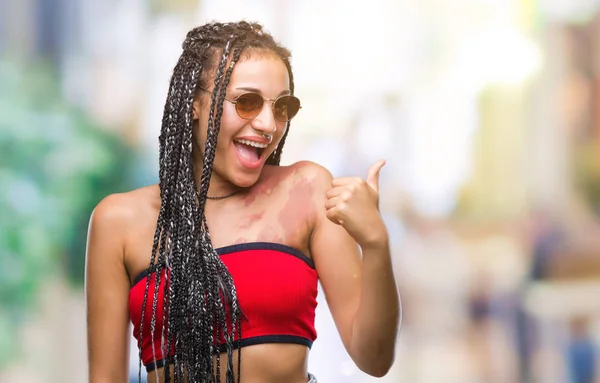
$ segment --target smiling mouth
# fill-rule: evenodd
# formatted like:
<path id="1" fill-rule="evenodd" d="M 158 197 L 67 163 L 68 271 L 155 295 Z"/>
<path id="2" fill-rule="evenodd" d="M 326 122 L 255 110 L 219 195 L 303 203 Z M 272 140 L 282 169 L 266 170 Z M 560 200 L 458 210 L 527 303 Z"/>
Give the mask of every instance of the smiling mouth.
<path id="1" fill-rule="evenodd" d="M 235 139 L 234 142 L 235 147 L 238 152 L 238 154 L 248 161 L 253 162 L 257 162 L 261 157 L 265 150 L 268 146 L 268 144 L 258 143 L 252 141 L 241 139 Z"/>

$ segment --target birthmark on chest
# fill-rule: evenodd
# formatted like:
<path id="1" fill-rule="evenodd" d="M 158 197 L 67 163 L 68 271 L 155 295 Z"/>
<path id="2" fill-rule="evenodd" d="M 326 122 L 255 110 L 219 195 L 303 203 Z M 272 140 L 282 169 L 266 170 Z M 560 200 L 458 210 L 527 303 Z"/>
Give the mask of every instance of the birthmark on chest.
<path id="1" fill-rule="evenodd" d="M 248 240 L 246 238 L 240 237 L 234 241 L 233 244 L 235 245 L 248 243 Z"/>
<path id="2" fill-rule="evenodd" d="M 287 243 L 286 239 L 281 235 L 281 229 L 277 223 L 271 223 L 261 230 L 257 237 L 257 241 L 262 242 Z"/>
<path id="3" fill-rule="evenodd" d="M 248 215 L 245 216 L 240 219 L 238 225 L 238 229 L 247 229 L 257 222 L 262 220 L 263 217 L 265 212 L 263 211 L 262 211 L 257 213 Z"/>
<path id="4" fill-rule="evenodd" d="M 278 216 L 278 220 L 286 235 L 292 235 L 302 229 L 306 228 L 310 223 L 313 208 L 312 199 L 315 189 L 314 184 L 304 177 L 302 177 L 290 188 L 287 200 L 282 210 Z"/>
<path id="5" fill-rule="evenodd" d="M 252 188 L 252 189 L 245 197 L 243 201 L 245 206 L 249 206 L 255 201 L 257 197 L 271 196 L 281 181 L 281 177 L 277 176 L 272 176 L 260 182 Z"/>

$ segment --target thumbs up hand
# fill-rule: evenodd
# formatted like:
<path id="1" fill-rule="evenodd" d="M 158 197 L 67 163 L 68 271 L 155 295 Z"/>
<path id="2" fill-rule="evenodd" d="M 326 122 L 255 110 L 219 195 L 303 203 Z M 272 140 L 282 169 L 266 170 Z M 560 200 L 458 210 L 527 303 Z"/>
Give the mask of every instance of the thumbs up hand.
<path id="1" fill-rule="evenodd" d="M 326 215 L 329 220 L 343 227 L 362 248 L 377 245 L 379 241 L 387 236 L 386 229 L 379 212 L 379 172 L 385 164 L 385 160 L 379 160 L 372 165 L 367 174 L 366 180 L 359 177 L 348 177 L 336 178 L 332 180 L 332 186 L 326 193 L 326 200 L 325 207 L 327 211 Z"/>

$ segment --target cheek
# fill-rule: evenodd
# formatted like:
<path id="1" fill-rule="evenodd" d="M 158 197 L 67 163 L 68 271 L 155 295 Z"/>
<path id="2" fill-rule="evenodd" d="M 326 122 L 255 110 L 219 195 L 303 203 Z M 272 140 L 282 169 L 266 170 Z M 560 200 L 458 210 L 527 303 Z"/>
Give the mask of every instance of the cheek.
<path id="1" fill-rule="evenodd" d="M 222 110 L 221 119 L 221 125 L 226 124 L 234 124 L 239 123 L 240 119 L 240 118 L 237 114 L 235 107 L 235 105 L 229 102 L 225 101 L 224 101 Z"/>
<path id="2" fill-rule="evenodd" d="M 240 130 L 248 122 L 240 118 L 235 111 L 234 106 L 229 103 L 225 103 L 223 108 L 223 112 L 220 120 L 219 137 L 223 136 L 230 137 Z"/>
<path id="3" fill-rule="evenodd" d="M 288 128 L 288 123 L 286 123 L 279 126 L 277 126 L 277 136 L 275 137 L 277 145 L 278 145 L 285 134 Z"/>

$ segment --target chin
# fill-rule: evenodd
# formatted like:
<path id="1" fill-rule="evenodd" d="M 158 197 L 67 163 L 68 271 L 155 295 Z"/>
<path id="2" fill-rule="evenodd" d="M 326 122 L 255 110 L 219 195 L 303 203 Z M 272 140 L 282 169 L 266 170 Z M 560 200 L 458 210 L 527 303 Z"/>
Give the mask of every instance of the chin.
<path id="1" fill-rule="evenodd" d="M 260 171 L 256 173 L 248 174 L 249 173 L 243 174 L 239 174 L 235 176 L 230 178 L 230 182 L 231 182 L 235 185 L 242 188 L 248 188 L 254 185 L 258 180 L 260 175 Z"/>

